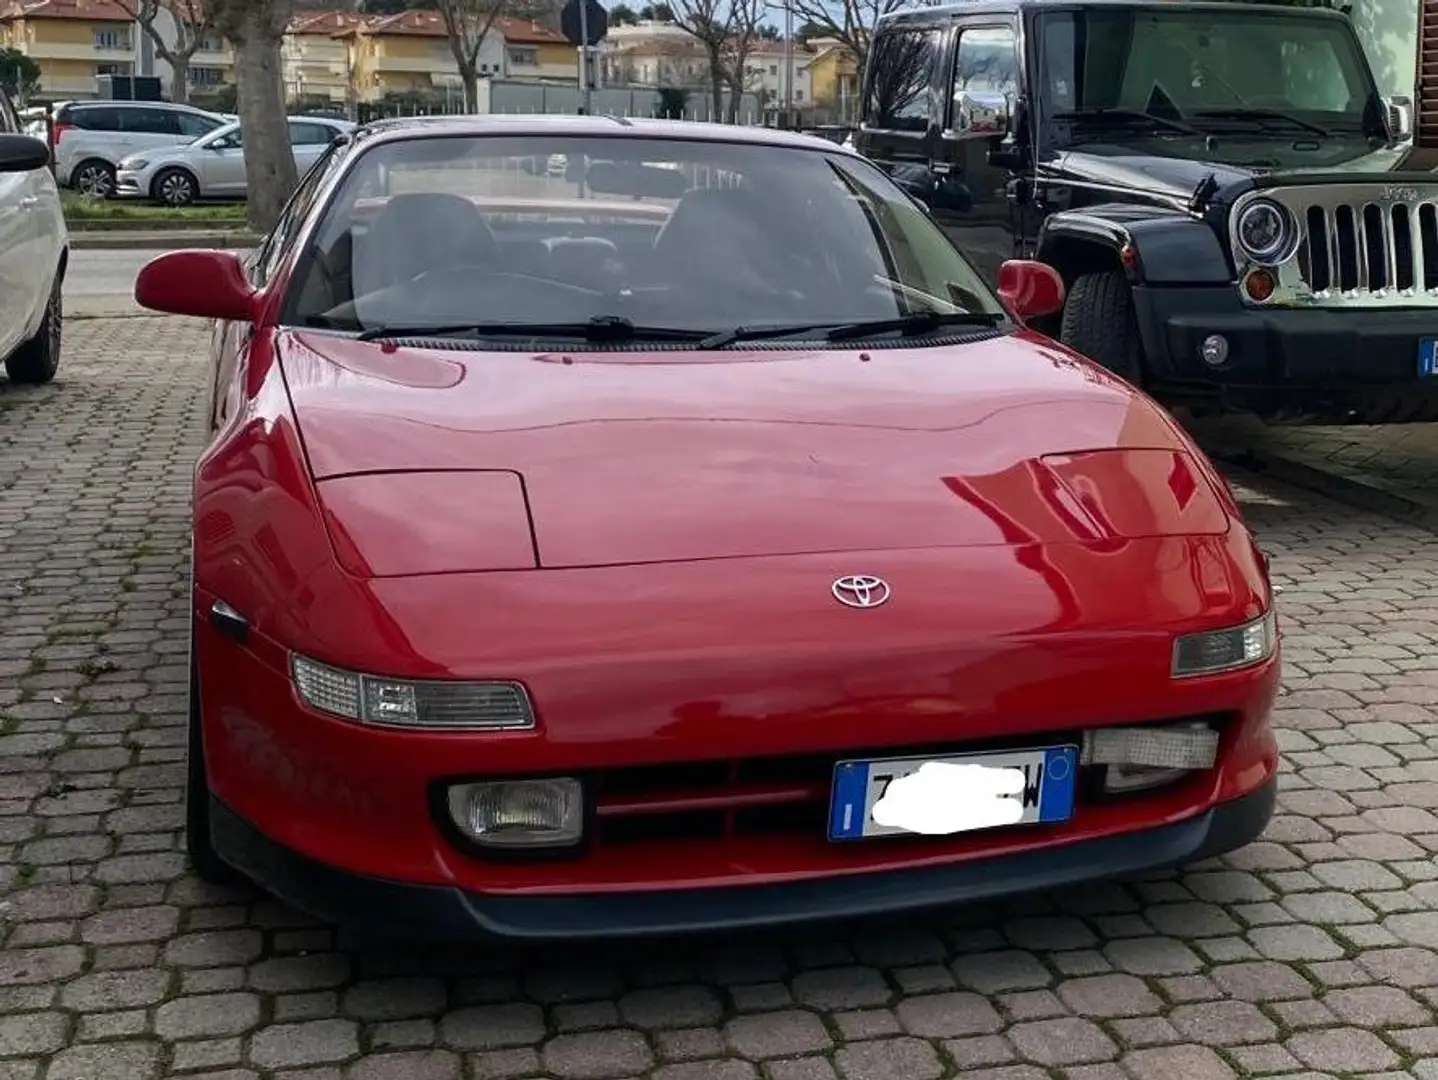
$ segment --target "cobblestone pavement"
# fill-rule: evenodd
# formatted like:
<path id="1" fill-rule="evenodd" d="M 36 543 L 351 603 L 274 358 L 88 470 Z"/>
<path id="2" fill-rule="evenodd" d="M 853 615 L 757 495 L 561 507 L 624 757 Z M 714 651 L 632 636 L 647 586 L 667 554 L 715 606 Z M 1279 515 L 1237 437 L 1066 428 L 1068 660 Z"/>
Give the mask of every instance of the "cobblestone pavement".
<path id="1" fill-rule="evenodd" d="M 176 1075 L 214 1080 L 517 1080 L 525 1078 L 708 1080 L 934 1080 L 1217 1080 L 1242 1075 L 1438 1078 L 1438 660 L 1438 580 L 1428 534 L 1278 487 L 1240 489 L 1282 581 L 1289 677 L 1278 718 L 1287 761 L 1279 812 L 1264 840 L 1221 861 L 1133 883 L 1098 886 L 910 922 L 630 949 L 425 952 L 357 943 L 256 894 L 203 887 L 185 874 L 180 848 L 188 482 L 201 419 L 205 330 L 190 321 L 140 318 L 73 322 L 61 380 L 41 391 L 0 387 L 0 1058 L 0 1080 L 141 1080 Z"/>

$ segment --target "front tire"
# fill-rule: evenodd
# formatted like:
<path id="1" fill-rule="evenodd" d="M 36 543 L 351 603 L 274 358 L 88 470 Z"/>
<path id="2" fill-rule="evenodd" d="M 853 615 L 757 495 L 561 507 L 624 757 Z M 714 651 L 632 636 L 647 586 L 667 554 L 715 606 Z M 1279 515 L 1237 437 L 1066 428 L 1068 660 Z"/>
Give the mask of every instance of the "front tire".
<path id="1" fill-rule="evenodd" d="M 156 178 L 152 187 L 152 199 L 165 205 L 178 207 L 192 205 L 199 196 L 198 183 L 192 175 L 183 169 L 173 168 L 162 171 Z"/>
<path id="2" fill-rule="evenodd" d="M 195 654 L 195 640 L 192 632 L 191 645 L 185 799 L 185 849 L 192 871 L 204 882 L 215 885 L 233 885 L 243 880 L 241 875 L 221 858 L 214 846 L 211 832 L 210 793 L 205 762 L 200 707 L 200 686 L 198 660 Z"/>
<path id="3" fill-rule="evenodd" d="M 50 382 L 56 375 L 60 361 L 63 339 L 63 271 L 58 271 L 56 275 L 41 324 L 35 335 L 21 344 L 5 363 L 7 374 L 12 383 L 38 385 Z"/>
<path id="4" fill-rule="evenodd" d="M 1062 343 L 1090 358 L 1109 371 L 1136 386 L 1141 386 L 1143 379 L 1142 347 L 1131 289 L 1123 273 L 1118 271 L 1081 274 L 1069 289 L 1063 313 L 1060 334 Z"/>

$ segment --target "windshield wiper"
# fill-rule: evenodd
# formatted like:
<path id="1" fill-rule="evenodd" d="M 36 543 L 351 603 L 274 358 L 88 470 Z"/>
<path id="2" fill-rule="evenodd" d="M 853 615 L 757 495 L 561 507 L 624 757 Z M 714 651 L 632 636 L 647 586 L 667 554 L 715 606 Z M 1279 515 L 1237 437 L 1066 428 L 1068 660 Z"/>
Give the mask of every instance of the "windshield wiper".
<path id="1" fill-rule="evenodd" d="M 821 332 L 818 339 L 827 342 L 843 341 L 886 333 L 900 333 L 906 335 L 925 334 L 946 325 L 995 326 L 1004 318 L 1002 314 L 964 311 L 948 312 L 922 311 L 892 318 L 854 322 L 803 324 L 772 326 L 737 327 L 709 336 L 697 344 L 698 349 L 718 349 L 737 342 L 761 340 Z"/>
<path id="2" fill-rule="evenodd" d="M 1054 113 L 1054 119 L 1074 121 L 1092 121 L 1145 122 L 1152 125 L 1195 137 L 1203 137 L 1203 133 L 1198 129 L 1181 121 L 1159 116 L 1142 110 L 1117 107 L 1097 107 L 1084 109 Z"/>
<path id="3" fill-rule="evenodd" d="M 1191 115 L 1197 118 L 1221 120 L 1250 120 L 1260 124 L 1266 121 L 1282 121 L 1325 138 L 1331 137 L 1333 133 L 1324 127 L 1282 110 L 1258 107 L 1208 109 L 1194 111 Z"/>
<path id="4" fill-rule="evenodd" d="M 857 339 L 888 333 L 899 333 L 905 336 L 927 334 L 946 326 L 996 326 L 1006 317 L 999 313 L 962 311 L 952 312 L 920 311 L 890 319 L 859 321 L 834 327 L 825 334 L 825 340 L 832 342 Z"/>
<path id="5" fill-rule="evenodd" d="M 358 334 L 357 339 L 363 341 L 409 337 L 437 337 L 463 335 L 479 338 L 494 337 L 574 338 L 596 343 L 619 342 L 637 340 L 676 342 L 700 341 L 711 335 L 712 331 L 636 324 L 626 317 L 615 315 L 600 315 L 583 322 L 561 323 L 465 323 L 442 325 L 405 325 L 389 324 L 372 327 Z"/>

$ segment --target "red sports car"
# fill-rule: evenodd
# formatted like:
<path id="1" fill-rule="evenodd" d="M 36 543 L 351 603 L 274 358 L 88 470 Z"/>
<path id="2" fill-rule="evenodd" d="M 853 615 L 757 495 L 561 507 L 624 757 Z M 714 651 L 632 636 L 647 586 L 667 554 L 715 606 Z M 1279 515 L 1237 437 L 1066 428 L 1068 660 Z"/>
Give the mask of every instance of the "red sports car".
<path id="1" fill-rule="evenodd" d="M 303 180 L 275 230 L 251 257 L 214 250 L 162 254 L 143 270 L 135 293 L 148 309 L 215 319 L 211 437 L 195 471 L 188 847 L 202 877 L 240 874 L 316 915 L 407 934 L 528 938 L 641 935 L 889 912 L 974 900 L 1210 857 L 1252 841 L 1272 815 L 1278 754 L 1267 720 L 1279 681 L 1279 647 L 1267 565 L 1221 478 L 1172 418 L 1139 392 L 1024 325 L 1063 304 L 1063 282 L 1039 263 L 1008 262 L 996 296 L 916 202 L 872 163 L 826 140 L 771 131 L 639 120 L 529 116 L 383 122 L 342 137 Z"/>

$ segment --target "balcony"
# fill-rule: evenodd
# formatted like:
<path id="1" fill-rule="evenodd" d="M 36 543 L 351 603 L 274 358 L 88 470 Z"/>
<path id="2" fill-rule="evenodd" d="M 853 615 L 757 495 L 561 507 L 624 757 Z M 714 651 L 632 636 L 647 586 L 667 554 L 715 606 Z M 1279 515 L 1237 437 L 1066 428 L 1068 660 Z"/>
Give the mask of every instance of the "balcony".
<path id="1" fill-rule="evenodd" d="M 457 73 L 452 57 L 445 60 L 435 56 L 391 56 L 380 54 L 374 57 L 371 66 L 373 70 L 381 73 L 446 74 Z"/>
<path id="2" fill-rule="evenodd" d="M 90 62 L 116 62 L 133 61 L 135 57 L 135 48 L 97 48 L 92 42 L 80 43 L 63 43 L 39 40 L 26 42 L 20 50 L 38 63 L 47 60 L 76 60 Z"/>

